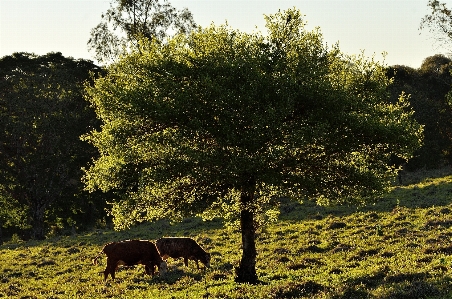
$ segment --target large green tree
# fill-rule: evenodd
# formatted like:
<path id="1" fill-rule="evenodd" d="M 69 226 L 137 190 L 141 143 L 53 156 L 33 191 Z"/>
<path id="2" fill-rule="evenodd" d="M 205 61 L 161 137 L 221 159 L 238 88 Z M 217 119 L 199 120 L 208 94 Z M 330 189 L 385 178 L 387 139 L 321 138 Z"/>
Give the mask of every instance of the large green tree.
<path id="1" fill-rule="evenodd" d="M 91 36 L 88 42 L 89 49 L 95 51 L 95 57 L 99 62 L 106 63 L 114 61 L 127 50 L 138 49 L 138 40 L 145 38 L 150 40 L 155 39 L 162 41 L 172 33 L 187 33 L 194 29 L 196 25 L 193 19 L 192 13 L 185 8 L 179 11 L 175 8 L 166 0 L 113 0 L 110 7 L 105 14 L 102 14 L 101 22 L 91 31 Z"/>
<path id="2" fill-rule="evenodd" d="M 28 53 L 15 53 L 0 59 L 0 122 L 2 130 L 0 137 L 0 201 L 7 201 L 9 205 L 1 205 L 9 210 L 0 212 L 0 222 L 4 212 L 11 216 L 19 209 L 26 210 L 24 222 L 32 229 L 31 236 L 38 239 L 44 238 L 47 230 L 46 219 L 55 223 L 57 218 L 72 218 L 83 209 L 86 213 L 89 199 L 81 196 L 83 186 L 80 181 L 81 169 L 97 152 L 90 146 L 80 140 L 80 135 L 98 125 L 95 113 L 83 97 L 84 83 L 90 79 L 90 72 L 99 73 L 101 69 L 89 61 L 67 58 L 58 53 L 51 53 L 41 56 Z M 4 226 L 12 221 L 5 216 L 0 224 Z M 83 221 L 80 217 L 78 225 Z M 49 210 L 55 213 L 48 214 Z"/>
<path id="3" fill-rule="evenodd" d="M 154 42 L 142 44 L 141 54 L 134 53 L 111 65 L 107 76 L 97 80 L 94 87 L 88 89 L 88 97 L 103 123 L 100 131 L 94 130 L 84 137 L 100 150 L 101 156 L 85 172 L 86 189 L 114 190 L 118 196 L 112 207 L 116 228 L 124 228 L 135 222 L 169 217 L 178 219 L 192 215 L 202 215 L 206 217 L 235 215 L 240 221 L 243 249 L 240 265 L 236 270 L 236 282 L 257 282 L 255 235 L 258 218 L 282 196 L 289 196 L 296 200 L 312 199 L 322 204 L 356 202 L 384 191 L 397 171 L 387 165 L 391 154 L 407 159 L 420 144 L 423 128 L 412 119 L 412 113 L 403 95 L 397 103 L 390 103 L 386 88 L 389 83 L 381 66 L 361 56 L 353 58 L 341 54 L 337 47 L 327 49 L 318 30 L 307 31 L 299 10 L 292 9 L 266 17 L 268 34 L 246 34 L 224 26 L 199 29 L 187 36 L 179 35 L 164 44 Z"/>

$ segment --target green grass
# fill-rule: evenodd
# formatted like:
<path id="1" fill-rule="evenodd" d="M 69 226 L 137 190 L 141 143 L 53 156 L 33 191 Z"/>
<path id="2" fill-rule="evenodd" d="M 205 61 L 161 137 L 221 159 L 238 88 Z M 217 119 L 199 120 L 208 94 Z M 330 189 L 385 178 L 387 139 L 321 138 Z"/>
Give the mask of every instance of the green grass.
<path id="1" fill-rule="evenodd" d="M 15 239 L 0 247 L 0 297 L 7 298 L 195 298 L 336 298 L 452 298 L 452 171 L 446 169 L 441 171 L 410 174 L 404 178 L 405 185 L 395 186 L 391 192 L 370 205 L 362 207 L 336 207 L 326 208 L 307 203 L 284 202 L 281 207 L 281 220 L 258 232 L 257 239 L 258 258 L 257 269 L 261 285 L 234 284 L 234 270 L 241 256 L 239 232 L 224 229 L 220 221 L 204 222 L 196 218 L 188 219 L 177 225 L 171 225 L 165 221 L 149 224 L 143 224 L 126 231 L 98 230 L 75 236 L 61 236 L 42 241 L 21 242 Z M 164 277 L 145 275 L 143 265 L 120 270 L 115 281 L 103 282 L 103 271 L 105 267 L 105 256 L 100 261 L 100 265 L 95 266 L 90 262 L 107 242 L 128 239 L 156 239 L 162 236 L 190 236 L 212 253 L 212 268 L 205 271 L 196 269 L 194 262 L 189 262 L 189 267 L 184 267 L 182 260 L 169 260 L 169 274 Z"/>

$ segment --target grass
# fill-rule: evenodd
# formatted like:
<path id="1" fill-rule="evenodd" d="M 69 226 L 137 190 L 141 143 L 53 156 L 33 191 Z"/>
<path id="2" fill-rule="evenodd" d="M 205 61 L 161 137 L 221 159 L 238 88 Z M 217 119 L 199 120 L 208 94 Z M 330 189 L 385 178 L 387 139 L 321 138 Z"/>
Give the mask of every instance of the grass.
<path id="1" fill-rule="evenodd" d="M 9 298 L 206 298 L 383 298 L 387 299 L 406 298 L 452 298 L 452 203 L 452 171 L 447 169 L 442 171 L 408 174 L 404 178 L 404 185 L 394 187 L 390 193 L 379 199 L 374 204 L 362 207 L 320 207 L 310 203 L 282 202 L 280 220 L 258 232 L 256 241 L 258 250 L 257 269 L 261 284 L 257 285 L 238 284 L 234 283 L 234 270 L 241 256 L 239 232 L 224 229 L 220 221 L 204 222 L 196 218 L 188 219 L 174 226 L 165 221 L 140 225 L 126 231 L 118 232 L 106 229 L 73 236 L 61 236 L 41 241 L 22 242 L 16 239 L 0 247 L 0 297 Z M 162 236 L 187 236 L 195 239 L 212 254 L 212 269 L 198 271 L 193 261 L 189 262 L 189 267 L 184 267 L 182 260 L 169 260 L 169 274 L 164 277 L 145 276 L 143 266 L 121 268 L 115 281 L 103 282 L 103 271 L 105 267 L 105 258 L 99 260 L 101 265 L 94 266 L 91 262 L 106 242 L 128 239 L 156 239 Z"/>

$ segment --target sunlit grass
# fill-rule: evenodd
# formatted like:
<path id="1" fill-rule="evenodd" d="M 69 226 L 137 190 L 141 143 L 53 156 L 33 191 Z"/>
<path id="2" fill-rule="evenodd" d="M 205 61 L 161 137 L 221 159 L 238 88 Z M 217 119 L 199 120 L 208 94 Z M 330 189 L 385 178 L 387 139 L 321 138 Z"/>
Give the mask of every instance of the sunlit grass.
<path id="1" fill-rule="evenodd" d="M 224 230 L 220 221 L 204 222 L 196 218 L 186 220 L 174 226 L 163 220 L 153 224 L 144 224 L 123 232 L 117 232 L 107 229 L 74 236 L 62 236 L 42 241 L 21 242 L 16 239 L 0 247 L 0 297 L 9 298 L 253 298 L 452 298 L 452 201 L 452 173 L 443 169 L 443 173 L 410 174 L 403 185 L 395 186 L 391 192 L 380 199 L 375 204 L 363 207 L 340 207 L 326 208 L 307 203 L 302 204 L 286 202 L 281 207 L 281 220 L 259 231 L 257 235 L 257 247 L 258 251 L 257 272 L 262 283 L 258 285 L 236 284 L 234 280 L 234 270 L 241 256 L 239 231 Z M 154 240 L 162 236 L 187 236 L 195 239 L 212 254 L 212 268 L 205 271 L 196 269 L 194 262 L 189 262 L 189 267 L 184 267 L 182 260 L 169 260 L 169 274 L 164 277 L 147 277 L 142 266 L 119 270 L 115 281 L 102 282 L 106 258 L 100 259 L 100 265 L 95 266 L 90 262 L 107 242 L 133 238 Z"/>

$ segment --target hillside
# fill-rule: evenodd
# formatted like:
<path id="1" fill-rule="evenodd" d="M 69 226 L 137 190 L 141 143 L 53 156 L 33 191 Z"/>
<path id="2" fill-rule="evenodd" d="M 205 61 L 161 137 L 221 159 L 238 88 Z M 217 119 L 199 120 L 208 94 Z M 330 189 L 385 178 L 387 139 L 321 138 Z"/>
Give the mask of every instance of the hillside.
<path id="1" fill-rule="evenodd" d="M 9 298 L 261 298 L 452 298 L 452 243 L 452 172 L 449 168 L 434 172 L 410 174 L 404 177 L 405 185 L 395 186 L 391 192 L 373 204 L 363 207 L 337 207 L 325 208 L 309 203 L 284 202 L 281 207 L 281 220 L 258 232 L 257 243 L 258 254 L 257 270 L 262 283 L 256 286 L 234 283 L 234 268 L 241 257 L 239 232 L 225 229 L 220 221 L 204 222 L 197 218 L 187 219 L 181 223 L 173 225 L 165 221 L 137 226 L 127 231 L 117 232 L 107 228 L 73 236 L 59 236 L 40 242 L 36 241 L 24 242 L 14 239 L 0 247 L 0 297 Z M 162 236 L 187 236 L 193 238 L 212 254 L 212 268 L 205 271 L 196 269 L 195 263 L 191 261 L 188 268 L 184 267 L 182 260 L 169 260 L 169 274 L 164 277 L 156 276 L 152 278 L 144 274 L 143 265 L 118 271 L 116 281 L 103 282 L 103 272 L 106 263 L 104 256 L 100 261 L 100 265 L 95 266 L 90 262 L 107 242 L 128 239 L 155 239 Z"/>

